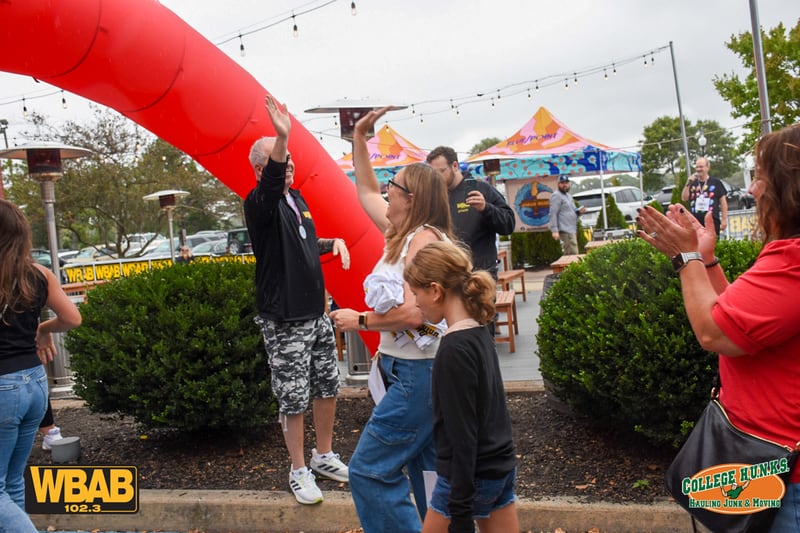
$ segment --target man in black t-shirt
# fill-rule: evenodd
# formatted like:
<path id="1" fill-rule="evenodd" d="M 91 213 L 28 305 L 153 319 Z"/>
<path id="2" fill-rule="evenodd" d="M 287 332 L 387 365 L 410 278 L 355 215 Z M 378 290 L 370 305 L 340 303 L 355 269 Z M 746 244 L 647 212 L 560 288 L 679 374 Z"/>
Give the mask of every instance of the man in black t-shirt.
<path id="1" fill-rule="evenodd" d="M 711 211 L 713 217 L 717 238 L 727 226 L 727 213 L 728 209 L 726 195 L 727 191 L 720 180 L 709 176 L 710 165 L 706 158 L 701 157 L 696 160 L 696 173 L 688 180 L 682 191 L 681 197 L 683 201 L 688 201 L 690 210 L 701 224 L 705 223 L 706 212 Z"/>

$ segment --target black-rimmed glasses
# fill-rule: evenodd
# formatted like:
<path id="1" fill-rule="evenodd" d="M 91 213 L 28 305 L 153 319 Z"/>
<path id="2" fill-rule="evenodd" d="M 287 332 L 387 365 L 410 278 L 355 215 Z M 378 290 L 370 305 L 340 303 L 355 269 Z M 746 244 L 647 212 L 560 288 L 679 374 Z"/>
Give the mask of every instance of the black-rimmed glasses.
<path id="1" fill-rule="evenodd" d="M 410 195 L 412 194 L 410 190 L 404 186 L 397 183 L 394 180 L 390 179 L 387 181 L 388 185 L 392 187 L 396 187 L 400 189 L 406 193 Z"/>

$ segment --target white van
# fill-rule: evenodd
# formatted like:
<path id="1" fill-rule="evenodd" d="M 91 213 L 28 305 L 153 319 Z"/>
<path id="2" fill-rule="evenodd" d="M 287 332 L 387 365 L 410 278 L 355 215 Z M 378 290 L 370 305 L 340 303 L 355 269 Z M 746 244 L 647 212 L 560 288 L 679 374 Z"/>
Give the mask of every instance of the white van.
<path id="1" fill-rule="evenodd" d="M 613 195 L 616 204 L 627 222 L 631 223 L 636 219 L 638 208 L 650 203 L 653 199 L 650 195 L 644 194 L 636 187 L 628 186 L 613 186 L 602 189 L 594 189 L 573 194 L 574 198 L 578 204 L 586 208 L 586 212 L 580 216 L 581 222 L 584 227 L 596 227 L 603 203 L 601 194 Z"/>

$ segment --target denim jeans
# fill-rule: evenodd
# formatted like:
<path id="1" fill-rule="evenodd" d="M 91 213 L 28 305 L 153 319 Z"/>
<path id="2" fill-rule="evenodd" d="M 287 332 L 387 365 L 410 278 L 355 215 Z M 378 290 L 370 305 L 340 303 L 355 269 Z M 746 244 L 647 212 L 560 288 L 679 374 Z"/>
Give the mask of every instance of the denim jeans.
<path id="1" fill-rule="evenodd" d="M 349 464 L 349 483 L 360 521 L 365 533 L 419 533 L 427 508 L 422 470 L 435 470 L 435 451 L 433 443 L 433 419 L 431 401 L 431 373 L 433 360 L 405 360 L 381 354 L 381 365 L 389 382 L 387 393 L 373 411 Z M 414 495 L 415 506 L 409 494 L 409 479 Z"/>
<path id="2" fill-rule="evenodd" d="M 0 532 L 24 533 L 37 531 L 25 511 L 24 492 L 24 472 L 37 430 L 47 408 L 48 396 L 47 378 L 44 366 L 39 366 L 0 376 Z"/>
<path id="3" fill-rule="evenodd" d="M 786 484 L 786 492 L 781 502 L 781 506 L 776 516 L 770 529 L 771 532 L 779 533 L 800 531 L 800 483 Z"/>

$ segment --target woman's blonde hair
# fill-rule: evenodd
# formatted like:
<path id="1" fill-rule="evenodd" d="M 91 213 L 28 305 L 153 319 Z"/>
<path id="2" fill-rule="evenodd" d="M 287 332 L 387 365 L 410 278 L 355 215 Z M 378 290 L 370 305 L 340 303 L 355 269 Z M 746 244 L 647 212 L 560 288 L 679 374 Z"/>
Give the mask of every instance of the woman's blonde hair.
<path id="1" fill-rule="evenodd" d="M 404 185 L 412 194 L 410 211 L 400 225 L 396 227 L 391 224 L 385 235 L 386 243 L 386 259 L 388 263 L 395 263 L 399 258 L 407 236 L 420 226 L 427 224 L 435 227 L 452 240 L 456 240 L 452 230 L 447 188 L 443 180 L 432 166 L 423 163 L 416 163 L 405 167 L 402 171 L 405 181 Z"/>
<path id="2" fill-rule="evenodd" d="M 755 148 L 756 166 L 756 179 L 764 181 L 765 186 L 757 202 L 758 227 L 763 242 L 800 235 L 800 122 L 775 132 L 766 135 L 758 141 Z"/>
<path id="3" fill-rule="evenodd" d="M 404 270 L 404 277 L 409 286 L 416 288 L 427 288 L 434 282 L 443 287 L 445 291 L 460 298 L 470 316 L 481 324 L 486 324 L 495 318 L 495 304 L 496 288 L 494 280 L 487 271 L 473 271 L 473 266 L 468 251 L 453 243 L 442 241 L 429 243 L 417 252 Z"/>
<path id="4" fill-rule="evenodd" d="M 42 275 L 34 265 L 32 254 L 31 232 L 30 227 L 22 211 L 13 204 L 0 198 L 0 309 L 8 305 L 6 313 L 10 311 L 18 312 L 34 304 L 37 299 L 37 280 L 41 280 Z"/>

